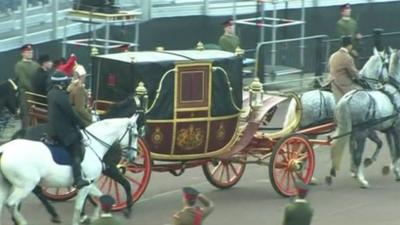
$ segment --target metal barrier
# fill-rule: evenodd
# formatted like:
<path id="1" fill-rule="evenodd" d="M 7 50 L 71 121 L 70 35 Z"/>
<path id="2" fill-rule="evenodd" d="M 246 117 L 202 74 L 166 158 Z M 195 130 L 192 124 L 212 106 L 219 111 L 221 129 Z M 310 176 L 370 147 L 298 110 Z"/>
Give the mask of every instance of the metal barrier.
<path id="1" fill-rule="evenodd" d="M 258 44 L 256 49 L 255 58 L 256 58 L 255 73 L 259 78 L 262 83 L 265 83 L 265 78 L 270 77 L 272 81 L 278 76 L 283 75 L 313 73 L 317 76 L 322 75 L 324 68 L 324 61 L 326 63 L 329 52 L 329 42 L 326 41 L 330 38 L 326 35 L 318 35 L 306 37 L 264 42 Z M 272 47 L 272 46 L 276 47 L 275 52 Z M 270 55 L 274 55 L 274 57 L 266 57 Z"/>

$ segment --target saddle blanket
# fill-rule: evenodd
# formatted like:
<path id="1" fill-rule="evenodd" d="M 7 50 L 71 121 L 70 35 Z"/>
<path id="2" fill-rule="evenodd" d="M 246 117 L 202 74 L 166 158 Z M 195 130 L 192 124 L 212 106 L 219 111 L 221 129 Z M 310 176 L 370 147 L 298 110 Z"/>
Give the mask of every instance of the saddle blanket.
<path id="1" fill-rule="evenodd" d="M 72 159 L 69 153 L 68 154 L 68 150 L 65 146 L 59 145 L 51 145 L 43 143 L 48 147 L 48 148 L 50 151 L 54 161 L 58 164 L 63 165 L 72 165 Z"/>

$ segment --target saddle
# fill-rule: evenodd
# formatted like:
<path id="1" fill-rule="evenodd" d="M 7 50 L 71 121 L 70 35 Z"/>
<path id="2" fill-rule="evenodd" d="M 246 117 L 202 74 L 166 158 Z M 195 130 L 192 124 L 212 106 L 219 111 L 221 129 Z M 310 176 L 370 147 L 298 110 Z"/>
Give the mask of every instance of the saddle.
<path id="1" fill-rule="evenodd" d="M 55 163 L 59 164 L 60 165 L 72 165 L 72 159 L 69 153 L 67 148 L 56 140 L 52 138 L 45 133 L 44 133 L 42 139 L 41 137 L 40 141 L 45 144 L 48 149 L 49 149 Z"/>

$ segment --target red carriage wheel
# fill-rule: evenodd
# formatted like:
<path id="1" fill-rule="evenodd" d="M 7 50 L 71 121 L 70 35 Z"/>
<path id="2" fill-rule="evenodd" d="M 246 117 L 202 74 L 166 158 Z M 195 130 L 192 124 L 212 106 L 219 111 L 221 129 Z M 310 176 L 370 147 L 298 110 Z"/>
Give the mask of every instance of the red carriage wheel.
<path id="1" fill-rule="evenodd" d="M 133 201 L 137 201 L 145 191 L 150 179 L 151 169 L 151 164 L 150 153 L 144 140 L 140 138 L 138 141 L 138 155 L 134 162 L 129 162 L 123 158 L 117 166 L 120 171 L 128 181 L 130 184 L 132 192 L 130 197 Z M 108 177 L 103 174 L 98 181 L 97 185 L 104 194 L 108 194 L 114 197 L 116 202 L 113 206 L 113 210 L 123 210 L 126 206 L 126 201 L 127 197 L 124 189 L 120 184 Z"/>
<path id="2" fill-rule="evenodd" d="M 307 184 L 311 181 L 315 166 L 315 156 L 312 146 L 304 135 L 292 134 L 279 140 L 274 146 L 272 155 L 270 159 L 269 171 L 269 175 L 272 185 L 276 192 L 285 197 L 294 196 L 298 193 L 295 186 L 295 180 L 301 180 Z"/>
<path id="3" fill-rule="evenodd" d="M 246 166 L 246 157 L 242 155 L 240 156 L 234 156 L 230 159 L 226 160 L 213 159 L 202 165 L 202 168 L 206 178 L 212 185 L 218 188 L 223 189 L 229 188 L 235 185 L 239 181 L 243 174 Z"/>
<path id="4" fill-rule="evenodd" d="M 72 187 L 66 188 L 52 188 L 42 187 L 43 193 L 47 198 L 53 201 L 66 201 L 76 196 L 77 192 L 77 190 L 76 189 Z"/>

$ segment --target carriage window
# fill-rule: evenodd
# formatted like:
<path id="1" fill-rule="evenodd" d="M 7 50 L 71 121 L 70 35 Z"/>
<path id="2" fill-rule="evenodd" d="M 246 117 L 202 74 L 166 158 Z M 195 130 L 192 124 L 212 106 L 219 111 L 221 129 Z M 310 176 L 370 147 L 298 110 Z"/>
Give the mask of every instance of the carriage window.
<path id="1" fill-rule="evenodd" d="M 207 63 L 206 65 L 198 65 L 178 67 L 178 76 L 177 97 L 178 108 L 185 108 L 208 107 L 209 105 L 209 85 L 210 73 L 209 75 L 210 67 Z"/>

